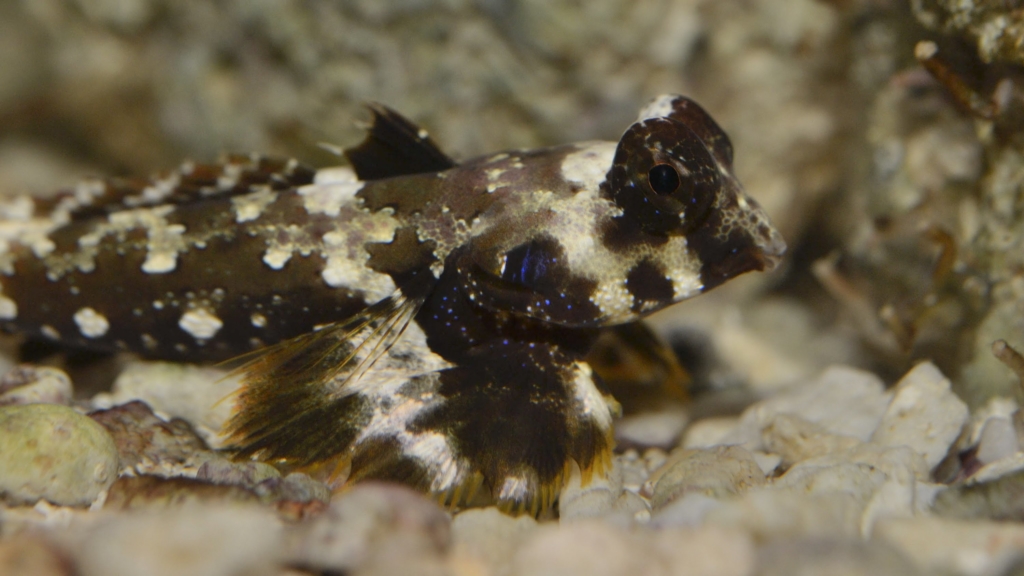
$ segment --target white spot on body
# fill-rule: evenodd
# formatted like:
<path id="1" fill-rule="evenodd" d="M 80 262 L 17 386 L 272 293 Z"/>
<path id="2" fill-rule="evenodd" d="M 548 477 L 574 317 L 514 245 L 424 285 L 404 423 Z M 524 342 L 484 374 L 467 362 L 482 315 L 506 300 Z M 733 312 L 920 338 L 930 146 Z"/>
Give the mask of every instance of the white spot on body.
<path id="1" fill-rule="evenodd" d="M 156 253 L 150 252 L 141 267 L 142 271 L 149 274 L 157 274 L 171 272 L 176 268 L 177 260 L 177 253 L 162 252 Z"/>
<path id="2" fill-rule="evenodd" d="M 53 252 L 56 246 L 48 236 L 53 230 L 65 224 L 69 220 L 66 205 L 75 205 L 74 201 L 65 199 L 51 215 L 34 215 L 35 205 L 32 199 L 26 195 L 19 195 L 12 198 L 0 200 L 0 272 L 10 275 L 14 273 L 13 265 L 14 255 L 9 250 L 11 244 L 15 242 L 29 248 L 37 258 L 44 258 Z"/>
<path id="3" fill-rule="evenodd" d="M 372 401 L 374 406 L 372 418 L 354 442 L 356 446 L 375 439 L 390 438 L 398 442 L 404 455 L 416 460 L 425 468 L 431 471 L 431 492 L 442 492 L 453 488 L 463 480 L 468 467 L 463 465 L 443 434 L 429 431 L 409 432 L 410 423 L 437 404 L 432 393 L 420 398 L 406 398 L 395 404 L 394 398 L 404 398 L 395 392 L 408 381 L 408 376 L 381 374 L 375 378 L 377 385 L 361 393 Z"/>
<path id="4" fill-rule="evenodd" d="M 183 314 L 178 323 L 180 328 L 198 340 L 202 341 L 213 337 L 223 326 L 223 322 L 215 315 L 205 309 L 200 308 L 187 311 Z"/>
<path id="5" fill-rule="evenodd" d="M 38 258 L 44 258 L 55 250 L 56 246 L 54 242 L 47 237 L 42 237 L 33 242 L 29 243 L 34 255 Z"/>
<path id="6" fill-rule="evenodd" d="M 310 235 L 307 229 L 295 224 L 290 224 L 286 226 L 279 226 L 267 227 L 267 248 L 261 260 L 273 270 L 281 270 L 296 252 L 304 256 L 308 256 L 317 248 L 317 244 Z"/>
<path id="7" fill-rule="evenodd" d="M 667 117 L 673 110 L 673 102 L 679 97 L 675 95 L 660 95 L 643 108 L 638 115 L 637 122 L 655 118 Z"/>
<path id="8" fill-rule="evenodd" d="M 159 179 L 144 188 L 138 197 L 126 199 L 126 204 L 129 205 L 153 204 L 161 202 L 170 195 L 180 183 L 180 173 L 175 173 L 165 178 Z"/>
<path id="9" fill-rule="evenodd" d="M 5 200 L 0 203 L 0 216 L 5 220 L 26 221 L 32 218 L 35 210 L 35 205 L 31 197 L 23 194 Z"/>
<path id="10" fill-rule="evenodd" d="M 106 192 L 106 184 L 101 180 L 91 179 L 78 183 L 74 190 L 74 200 L 76 204 L 75 208 L 79 207 L 92 205 L 96 198 L 100 197 Z"/>
<path id="11" fill-rule="evenodd" d="M 623 276 L 609 280 L 601 281 L 595 289 L 590 298 L 591 302 L 600 309 L 603 322 L 620 322 L 629 320 L 637 316 L 631 309 L 633 302 L 633 295 L 628 291 Z"/>
<path id="12" fill-rule="evenodd" d="M 437 493 L 442 493 L 451 490 L 464 481 L 465 473 L 465 468 L 455 454 L 446 437 L 438 433 L 426 432 L 415 434 L 403 434 L 398 438 L 401 445 L 403 454 L 419 461 L 432 472 L 430 491 Z"/>
<path id="13" fill-rule="evenodd" d="M 238 182 L 244 168 L 240 164 L 229 163 L 222 166 L 222 174 L 218 176 L 217 183 L 217 187 L 222 190 L 229 190 L 235 186 Z"/>
<path id="14" fill-rule="evenodd" d="M 327 185 L 337 183 L 349 183 L 358 181 L 358 178 L 352 168 L 344 166 L 336 166 L 319 169 L 314 175 L 313 182 L 314 185 Z"/>
<path id="15" fill-rule="evenodd" d="M 314 183 L 300 188 L 296 191 L 303 199 L 304 206 L 309 214 L 323 214 L 333 217 L 338 216 L 343 205 L 354 202 L 355 196 L 363 187 L 365 183 L 357 179 L 355 173 L 349 168 L 331 168 L 318 171 L 314 177 Z"/>
<path id="16" fill-rule="evenodd" d="M 292 250 L 276 246 L 272 246 L 267 249 L 262 259 L 263 262 L 272 269 L 277 270 L 281 270 L 292 257 Z"/>
<path id="17" fill-rule="evenodd" d="M 175 206 L 161 206 L 151 209 L 129 210 L 112 214 L 108 217 L 111 230 L 105 232 L 123 232 L 141 227 L 147 231 L 147 256 L 142 266 L 143 272 L 155 274 L 173 271 L 176 266 L 178 252 L 186 249 L 183 237 L 186 228 L 180 224 L 168 224 L 166 217 L 174 211 Z"/>
<path id="18" fill-rule="evenodd" d="M 253 313 L 250 317 L 251 322 L 253 326 L 259 328 L 263 328 L 267 326 L 267 319 L 265 315 L 258 313 Z"/>
<path id="19" fill-rule="evenodd" d="M 592 368 L 587 364 L 582 362 L 575 362 L 573 366 L 573 378 L 570 391 L 576 402 L 576 409 L 578 413 L 593 420 L 602 431 L 609 431 L 612 426 L 613 417 L 618 410 L 617 403 L 610 403 L 601 393 L 594 384 Z"/>
<path id="20" fill-rule="evenodd" d="M 564 159 L 561 166 L 561 175 L 568 181 L 578 184 L 586 191 L 596 193 L 603 182 L 612 165 L 617 144 L 613 142 L 600 142 L 580 144 L 577 151 L 569 154 Z"/>
<path id="21" fill-rule="evenodd" d="M 15 301 L 10 298 L 3 295 L 2 292 L 2 285 L 0 285 L 0 320 L 11 320 L 16 319 L 18 312 L 18 307 Z"/>
<path id="22" fill-rule="evenodd" d="M 498 495 L 499 500 L 515 502 L 525 502 L 530 493 L 530 483 L 528 479 L 520 476 L 507 476 L 504 481 Z"/>
<path id="23" fill-rule="evenodd" d="M 60 339 L 60 334 L 58 330 L 50 325 L 46 324 L 41 326 L 40 329 L 41 334 L 47 338 L 55 341 Z"/>
<path id="24" fill-rule="evenodd" d="M 323 235 L 323 257 L 327 261 L 321 275 L 325 283 L 332 288 L 350 288 L 363 291 L 368 302 L 378 301 L 392 294 L 397 288 L 389 275 L 374 271 L 367 264 L 369 256 L 364 247 L 366 242 L 389 242 L 393 237 L 396 223 L 390 216 L 379 214 L 373 215 L 362 215 L 358 229 L 350 227 L 341 227 Z"/>
<path id="25" fill-rule="evenodd" d="M 355 445 L 383 438 L 394 439 L 401 447 L 403 455 L 413 458 L 429 471 L 431 491 L 440 493 L 451 489 L 467 479 L 469 467 L 454 451 L 444 434 L 427 430 L 413 432 L 409 430 L 411 422 L 426 411 L 434 409 L 442 399 L 435 391 L 439 383 L 437 372 L 452 365 L 431 351 L 426 342 L 426 336 L 414 321 L 410 321 L 399 340 L 355 382 L 350 382 L 335 392 L 341 394 L 358 394 L 367 399 L 373 407 L 371 418 L 355 440 Z M 400 394 L 399 390 L 417 376 L 420 380 L 416 386 L 418 393 L 407 392 Z"/>
<path id="26" fill-rule="evenodd" d="M 670 238 L 668 243 L 658 252 L 660 262 L 673 286 L 673 301 L 680 301 L 698 295 L 703 287 L 700 274 L 701 263 L 697 257 L 688 251 L 685 237 L 679 236 Z"/>
<path id="27" fill-rule="evenodd" d="M 141 267 L 143 272 L 151 274 L 159 274 L 171 272 L 176 268 L 178 253 L 185 250 L 185 242 L 183 236 L 186 226 L 179 224 L 150 227 L 147 231 L 148 240 L 147 249 L 147 256 Z"/>
<path id="28" fill-rule="evenodd" d="M 83 336 L 90 339 L 102 337 L 108 332 L 110 325 L 106 317 L 90 307 L 85 307 L 80 309 L 73 315 L 73 319 Z"/>
<path id="29" fill-rule="evenodd" d="M 252 193 L 234 197 L 231 199 L 236 223 L 242 223 L 258 219 L 266 208 L 277 198 L 277 195 L 271 190 L 269 186 L 265 186 Z"/>
<path id="30" fill-rule="evenodd" d="M 58 279 L 73 266 L 86 273 L 91 272 L 95 269 L 95 259 L 99 251 L 98 246 L 105 237 L 112 236 L 117 240 L 132 230 L 141 229 L 145 230 L 147 235 L 147 256 L 141 267 L 143 272 L 151 274 L 166 273 L 175 270 L 178 254 L 187 249 L 184 234 L 186 230 L 182 224 L 168 224 L 166 217 L 174 211 L 175 207 L 170 204 L 151 208 L 141 208 L 121 211 L 110 214 L 106 222 L 97 224 L 92 230 L 78 238 L 79 253 L 74 254 L 59 268 L 51 265 L 47 275 L 52 279 Z"/>

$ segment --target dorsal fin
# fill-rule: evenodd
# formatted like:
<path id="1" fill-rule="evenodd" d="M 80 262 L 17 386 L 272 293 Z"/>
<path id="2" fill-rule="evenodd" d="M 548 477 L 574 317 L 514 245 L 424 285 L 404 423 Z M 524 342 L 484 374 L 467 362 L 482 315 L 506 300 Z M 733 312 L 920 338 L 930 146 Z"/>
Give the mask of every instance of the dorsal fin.
<path id="1" fill-rule="evenodd" d="M 124 210 L 170 204 L 185 205 L 213 198 L 233 197 L 268 188 L 272 191 L 279 191 L 311 183 L 316 171 L 294 160 L 264 156 L 257 154 L 234 154 L 224 156 L 218 163 L 209 164 L 185 163 L 175 169 L 156 174 L 148 178 L 113 178 L 102 180 L 96 179 L 85 181 L 76 188 L 59 193 L 51 198 L 35 201 L 37 214 L 52 214 L 58 209 L 67 210 L 72 221 L 80 221 Z"/>
<path id="2" fill-rule="evenodd" d="M 395 111 L 379 103 L 369 103 L 367 106 L 372 115 L 371 123 L 368 127 L 366 138 L 356 147 L 343 151 L 360 180 L 369 180 L 420 173 L 441 171 L 457 166 L 456 162 L 446 155 L 421 128 Z"/>

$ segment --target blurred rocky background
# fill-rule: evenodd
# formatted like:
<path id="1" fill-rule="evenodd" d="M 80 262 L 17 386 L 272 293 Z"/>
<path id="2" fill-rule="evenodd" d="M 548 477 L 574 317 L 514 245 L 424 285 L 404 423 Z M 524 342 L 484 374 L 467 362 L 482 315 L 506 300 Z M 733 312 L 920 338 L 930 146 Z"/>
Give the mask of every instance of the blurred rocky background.
<path id="1" fill-rule="evenodd" d="M 903 2 L 643 0 L 556 1 L 540 0 L 257 1 L 179 2 L 164 0 L 41 0 L 0 2 L 0 191 L 47 193 L 87 175 L 143 174 L 188 160 L 209 160 L 224 152 L 255 151 L 293 156 L 318 166 L 338 161 L 316 145 L 321 142 L 349 145 L 361 139 L 355 120 L 366 118 L 363 101 L 384 101 L 427 127 L 452 155 L 462 158 L 493 151 L 593 139 L 616 139 L 647 100 L 663 92 L 686 93 L 703 103 L 733 138 L 741 181 L 766 207 L 794 249 L 790 270 L 768 279 L 747 278 L 715 297 L 721 306 L 681 307 L 660 326 L 704 339 L 711 328 L 736 319 L 735 306 L 771 284 L 793 284 L 761 311 L 763 329 L 792 334 L 796 338 L 768 338 L 768 349 L 755 351 L 743 362 L 746 346 L 723 340 L 724 368 L 699 379 L 713 388 L 756 381 L 779 385 L 838 361 L 862 362 L 856 337 L 833 323 L 838 307 L 808 275 L 809 264 L 850 237 L 857 221 L 824 221 L 821 210 L 852 215 L 836 208 L 870 176 L 857 170 L 873 100 L 893 75 L 913 65 L 912 45 L 926 33 Z M 771 370 L 758 368 L 761 356 L 777 357 Z"/>
<path id="2" fill-rule="evenodd" d="M 950 488 L 931 511 L 943 517 L 1021 519 L 1020 470 L 1024 357 L 1024 280 L 1024 3 L 1012 0 L 486 0 L 7 0 L 0 2 L 0 193 L 48 193 L 86 176 L 139 174 L 232 151 L 256 151 L 296 157 L 317 166 L 338 162 L 317 143 L 357 143 L 363 101 L 382 101 L 424 125 L 453 157 L 590 139 L 616 139 L 647 99 L 664 92 L 686 93 L 704 105 L 733 138 L 738 177 L 767 210 L 790 244 L 790 257 L 781 271 L 742 279 L 651 319 L 690 370 L 697 404 L 684 416 L 632 421 L 620 425 L 623 446 L 676 446 L 692 452 L 628 452 L 621 456 L 618 491 L 636 495 L 617 503 L 617 523 L 654 520 L 687 487 L 717 501 L 780 477 L 829 451 L 903 480 L 871 492 L 857 513 L 814 499 L 809 516 L 753 496 L 718 514 L 727 531 L 679 535 L 705 544 L 677 550 L 670 541 L 648 545 L 592 524 L 540 538 L 533 522 L 475 513 L 448 522 L 416 506 L 403 518 L 386 490 L 358 504 L 336 504 L 318 522 L 331 526 L 335 508 L 364 510 L 402 549 L 401 525 L 424 552 L 429 573 L 539 573 L 561 551 L 580 545 L 577 569 L 588 561 L 587 549 L 623 550 L 622 564 L 597 565 L 611 575 L 649 568 L 625 550 L 646 550 L 648 563 L 714 548 L 735 563 L 682 574 L 800 573 L 788 558 L 804 558 L 808 567 L 858 566 L 852 573 L 1010 574 L 1024 542 L 1020 524 L 972 526 L 947 519 L 879 526 L 879 538 L 865 543 L 881 511 L 898 500 L 910 516 L 927 513 L 930 482 L 964 482 L 989 464 L 1005 467 L 984 477 L 999 484 Z M 322 503 L 327 498 L 300 480 L 228 469 L 180 419 L 163 422 L 142 406 L 93 420 L 155 427 L 198 451 L 172 460 L 192 478 L 231 476 L 248 489 L 276 478 L 263 492 L 219 499 Z M 60 542 L 0 544 L 0 563 L 15 548 L 59 571 L 70 553 L 86 575 L 117 572 L 100 553 L 78 556 L 96 537 Z M 901 400 L 922 411 L 905 430 L 936 428 L 901 474 L 879 447 L 898 444 L 878 418 L 899 418 Z M 293 565 L 355 569 L 350 556 L 336 564 L 298 552 L 317 527 L 292 528 L 287 554 Z M 150 486 L 126 481 L 123 469 L 116 485 L 106 484 L 116 506 L 167 496 Z M 662 517 L 662 526 L 695 528 L 711 504 L 693 499 Z M 870 426 L 829 428 L 841 415 L 828 402 L 865 410 Z M 140 518 L 106 527 L 108 537 L 154 528 Z M 387 573 L 388 547 L 364 562 L 361 573 Z M 120 388 L 89 406 L 102 409 L 135 396 Z M 691 468 L 754 472 L 693 480 Z M 161 406 L 157 393 L 145 399 L 168 418 L 202 419 Z M 216 516 L 207 531 L 259 521 Z M 651 474 L 675 479 L 663 489 L 640 490 Z M 756 457 L 720 450 L 725 438 L 745 446 Z M 787 482 L 794 499 L 810 490 L 807 478 Z M 493 562 L 493 546 L 514 557 L 513 566 Z M 226 543 L 244 557 L 264 550 Z M 801 415 L 798 423 L 773 419 L 775 412 Z M 800 385 L 831 392 L 792 396 Z M 942 407 L 931 410 L 910 399 L 924 396 Z M 787 394 L 796 399 L 785 410 L 772 403 Z M 311 511 L 301 507 L 282 514 L 290 521 Z M 269 541 L 279 537 L 276 523 L 259 536 Z M 161 452 L 141 459 L 151 465 L 169 459 Z M 819 547 L 807 542 L 817 536 L 838 537 Z M 769 542 L 775 529 L 794 538 Z M 75 498 L 93 498 L 94 482 Z M 484 543 L 491 527 L 503 535 Z"/>

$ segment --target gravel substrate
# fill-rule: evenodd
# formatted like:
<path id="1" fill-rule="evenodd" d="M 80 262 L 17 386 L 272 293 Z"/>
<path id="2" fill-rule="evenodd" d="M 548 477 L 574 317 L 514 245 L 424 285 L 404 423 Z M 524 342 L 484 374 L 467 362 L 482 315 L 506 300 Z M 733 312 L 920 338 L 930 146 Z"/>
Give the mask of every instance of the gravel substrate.
<path id="1" fill-rule="evenodd" d="M 748 275 L 649 320 L 674 345 L 693 377 L 692 404 L 630 414 L 615 426 L 619 448 L 610 474 L 585 486 L 571 477 L 554 515 L 515 518 L 488 507 L 451 511 L 400 487 L 368 484 L 335 493 L 313 476 L 225 458 L 220 433 L 236 383 L 214 368 L 126 360 L 64 366 L 18 365 L 18 340 L 0 337 L 0 575 L 239 574 L 454 574 L 947 575 L 998 576 L 1024 573 L 1024 389 L 1024 294 L 1024 82 L 1024 18 L 1017 2 L 946 0 L 345 0 L 182 2 L 175 0 L 0 1 L 0 194 L 49 194 L 93 175 L 140 175 L 228 152 L 280 153 L 319 166 L 338 162 L 316 143 L 355 144 L 366 100 L 388 104 L 425 126 L 451 156 L 617 137 L 643 103 L 658 93 L 686 93 L 707 108 L 733 140 L 737 177 L 768 212 L 791 248 L 782 269 L 771 275 Z"/>
<path id="2" fill-rule="evenodd" d="M 231 461 L 213 449 L 189 422 L 171 414 L 219 409 L 204 391 L 221 377 L 213 369 L 183 384 L 179 367 L 154 362 L 131 365 L 112 393 L 95 397 L 97 405 L 125 399 L 140 374 L 147 373 L 146 402 L 134 400 L 89 412 L 56 395 L 53 403 L 26 403 L 26 390 L 67 380 L 58 370 L 21 368 L 18 383 L 0 395 L 0 489 L 4 494 L 0 517 L 0 574 L 31 565 L 37 574 L 492 574 L 701 574 L 716 575 L 837 573 L 850 574 L 999 574 L 1024 552 L 1023 502 L 1019 497 L 1024 476 L 1020 418 L 1012 401 L 998 400 L 971 414 L 933 363 L 919 363 L 888 390 L 873 373 L 836 365 L 815 377 L 775 391 L 736 416 L 700 419 L 690 424 L 674 448 L 629 449 L 617 456 L 611 473 L 582 487 L 578 475 L 571 478 L 560 499 L 557 518 L 511 517 L 489 507 L 450 511 L 403 487 L 369 483 L 334 494 L 306 474 L 283 474 L 264 463 Z M 645 428 L 656 442 L 677 424 L 662 414 Z"/>

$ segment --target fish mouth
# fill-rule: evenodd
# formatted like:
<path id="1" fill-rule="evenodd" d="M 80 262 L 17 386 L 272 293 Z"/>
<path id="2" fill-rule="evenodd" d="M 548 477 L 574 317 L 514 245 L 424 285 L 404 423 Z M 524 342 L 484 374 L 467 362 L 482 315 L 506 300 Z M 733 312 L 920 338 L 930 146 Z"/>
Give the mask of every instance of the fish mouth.
<path id="1" fill-rule="evenodd" d="M 723 238 L 711 231 L 689 237 L 690 245 L 701 260 L 701 279 L 704 292 L 738 276 L 753 271 L 770 272 L 779 266 L 787 247 L 781 235 L 771 225 L 764 225 L 753 231 L 744 231 L 734 230 L 733 233 Z"/>
<path id="2" fill-rule="evenodd" d="M 781 234 L 772 227 L 769 233 L 762 241 L 757 242 L 758 247 L 761 249 L 757 259 L 761 262 L 759 270 L 765 272 L 770 272 L 776 269 L 781 263 L 784 255 L 788 248 L 786 243 Z"/>

